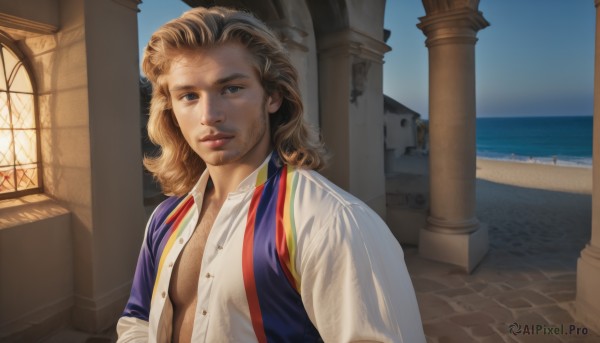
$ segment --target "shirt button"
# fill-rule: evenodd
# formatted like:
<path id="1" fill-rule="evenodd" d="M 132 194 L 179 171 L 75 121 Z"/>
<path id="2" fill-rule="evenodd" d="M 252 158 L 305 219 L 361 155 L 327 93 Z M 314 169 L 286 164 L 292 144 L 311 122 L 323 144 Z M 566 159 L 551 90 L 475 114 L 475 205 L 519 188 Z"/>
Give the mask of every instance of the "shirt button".
<path id="1" fill-rule="evenodd" d="M 212 275 L 209 273 L 207 273 L 206 276 L 206 278 L 210 278 Z"/>
<path id="2" fill-rule="evenodd" d="M 179 241 L 180 244 L 183 244 L 184 243 L 184 239 L 182 238 L 180 238 Z"/>
<path id="3" fill-rule="evenodd" d="M 206 316 L 207 315 L 207 311 L 205 310 L 203 310 L 202 313 L 203 316 Z"/>
<path id="4" fill-rule="evenodd" d="M 169 264 L 169 267 L 173 267 L 174 265 L 173 261 L 172 263 L 171 261 Z"/>
<path id="5" fill-rule="evenodd" d="M 166 298 L 166 293 L 164 290 L 161 295 L 163 297 L 161 298 Z"/>
<path id="6" fill-rule="evenodd" d="M 218 250 L 222 250 L 223 248 L 223 246 L 222 245 L 218 245 L 217 248 Z"/>

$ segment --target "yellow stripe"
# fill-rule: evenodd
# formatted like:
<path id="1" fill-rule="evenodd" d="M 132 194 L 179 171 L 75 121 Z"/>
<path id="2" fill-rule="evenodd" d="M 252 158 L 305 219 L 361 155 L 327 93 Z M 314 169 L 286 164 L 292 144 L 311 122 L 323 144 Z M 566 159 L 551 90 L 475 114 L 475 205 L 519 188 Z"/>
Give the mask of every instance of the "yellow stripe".
<path id="1" fill-rule="evenodd" d="M 287 165 L 286 185 L 286 189 L 284 209 L 283 220 L 289 256 L 289 263 L 288 267 L 296 283 L 297 290 L 300 291 L 300 279 L 296 267 L 296 232 L 295 221 L 293 215 L 293 210 L 294 202 L 293 204 L 292 194 L 295 189 L 295 185 L 294 182 L 297 181 L 297 174 L 294 167 L 290 165 Z"/>
<path id="2" fill-rule="evenodd" d="M 266 163 L 261 169 L 258 173 L 256 181 L 256 187 L 257 187 L 265 183 L 267 179 L 267 176 L 269 163 Z"/>
<path id="3" fill-rule="evenodd" d="M 152 295 L 152 299 L 154 299 L 159 282 L 162 272 L 164 261 L 169 252 L 173 245 L 176 239 L 176 235 L 172 234 L 164 249 L 160 259 L 159 265 L 155 282 Z"/>
<path id="4" fill-rule="evenodd" d="M 191 219 L 193 211 L 190 209 L 185 215 L 180 224 L 171 235 L 161 254 L 158 267 L 152 295 L 152 300 L 156 293 L 157 288 L 162 272 L 163 266 L 168 255 L 175 242 L 181 235 L 184 230 L 182 228 L 186 227 Z M 190 199 L 184 199 L 168 217 L 167 221 L 179 210 L 182 205 L 186 203 Z"/>

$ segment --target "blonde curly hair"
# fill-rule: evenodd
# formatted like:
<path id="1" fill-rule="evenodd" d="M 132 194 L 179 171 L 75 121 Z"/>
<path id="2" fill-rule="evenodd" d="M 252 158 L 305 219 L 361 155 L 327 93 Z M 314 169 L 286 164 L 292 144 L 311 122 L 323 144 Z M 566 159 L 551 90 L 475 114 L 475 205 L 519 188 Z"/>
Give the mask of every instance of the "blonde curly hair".
<path id="1" fill-rule="evenodd" d="M 145 50 L 142 65 L 143 71 L 152 84 L 153 89 L 148 126 L 148 134 L 152 142 L 161 148 L 157 157 L 145 156 L 144 165 L 159 182 L 165 194 L 181 196 L 189 192 L 205 168 L 205 164 L 187 143 L 175 122 L 165 77 L 169 70 L 172 58 L 183 50 L 205 49 L 232 42 L 241 43 L 254 57 L 254 64 L 266 94 L 280 93 L 283 100 L 279 110 L 270 116 L 271 139 L 281 159 L 286 163 L 299 167 L 318 170 L 325 166 L 327 155 L 319 135 L 304 119 L 302 103 L 298 85 L 298 74 L 282 44 L 263 22 L 248 13 L 221 7 L 202 8 L 198 7 L 186 12 L 180 17 L 165 24 L 153 34 Z"/>

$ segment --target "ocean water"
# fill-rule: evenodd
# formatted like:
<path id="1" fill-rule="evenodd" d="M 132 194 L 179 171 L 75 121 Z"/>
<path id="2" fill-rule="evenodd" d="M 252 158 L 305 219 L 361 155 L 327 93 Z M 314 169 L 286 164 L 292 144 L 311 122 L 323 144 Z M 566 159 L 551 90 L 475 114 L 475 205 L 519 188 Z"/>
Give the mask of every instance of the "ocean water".
<path id="1" fill-rule="evenodd" d="M 477 157 L 505 160 L 513 160 L 525 162 L 581 166 L 592 166 L 592 149 L 593 117 L 566 117 L 519 117 L 497 118 L 476 118 L 477 132 L 476 136 L 477 146 Z"/>

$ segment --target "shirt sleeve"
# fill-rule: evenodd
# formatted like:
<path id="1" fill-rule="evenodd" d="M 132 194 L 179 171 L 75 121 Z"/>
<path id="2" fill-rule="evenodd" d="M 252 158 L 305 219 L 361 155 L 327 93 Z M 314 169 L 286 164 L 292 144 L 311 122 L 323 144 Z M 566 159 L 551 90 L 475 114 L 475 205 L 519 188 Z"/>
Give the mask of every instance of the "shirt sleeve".
<path id="1" fill-rule="evenodd" d="M 413 286 L 405 264 L 402 249 L 386 225 L 377 214 L 362 204 L 353 204 L 343 208 L 333 215 L 309 244 L 300 262 L 301 284 L 301 293 L 305 309 L 325 342 L 425 342 L 422 324 Z"/>
<path id="2" fill-rule="evenodd" d="M 134 317 L 123 316 L 119 320 L 117 324 L 117 328 L 118 338 L 117 343 L 146 343 L 149 341 L 148 328 L 148 322 Z"/>
<path id="3" fill-rule="evenodd" d="M 155 267 L 154 256 L 152 252 L 152 233 L 157 223 L 156 214 L 158 207 L 151 216 L 145 229 L 144 238 L 138 259 L 132 285 L 130 296 L 122 315 L 117 324 L 118 343 L 133 342 L 148 342 L 149 332 L 149 318 L 152 293 L 156 276 Z"/>

